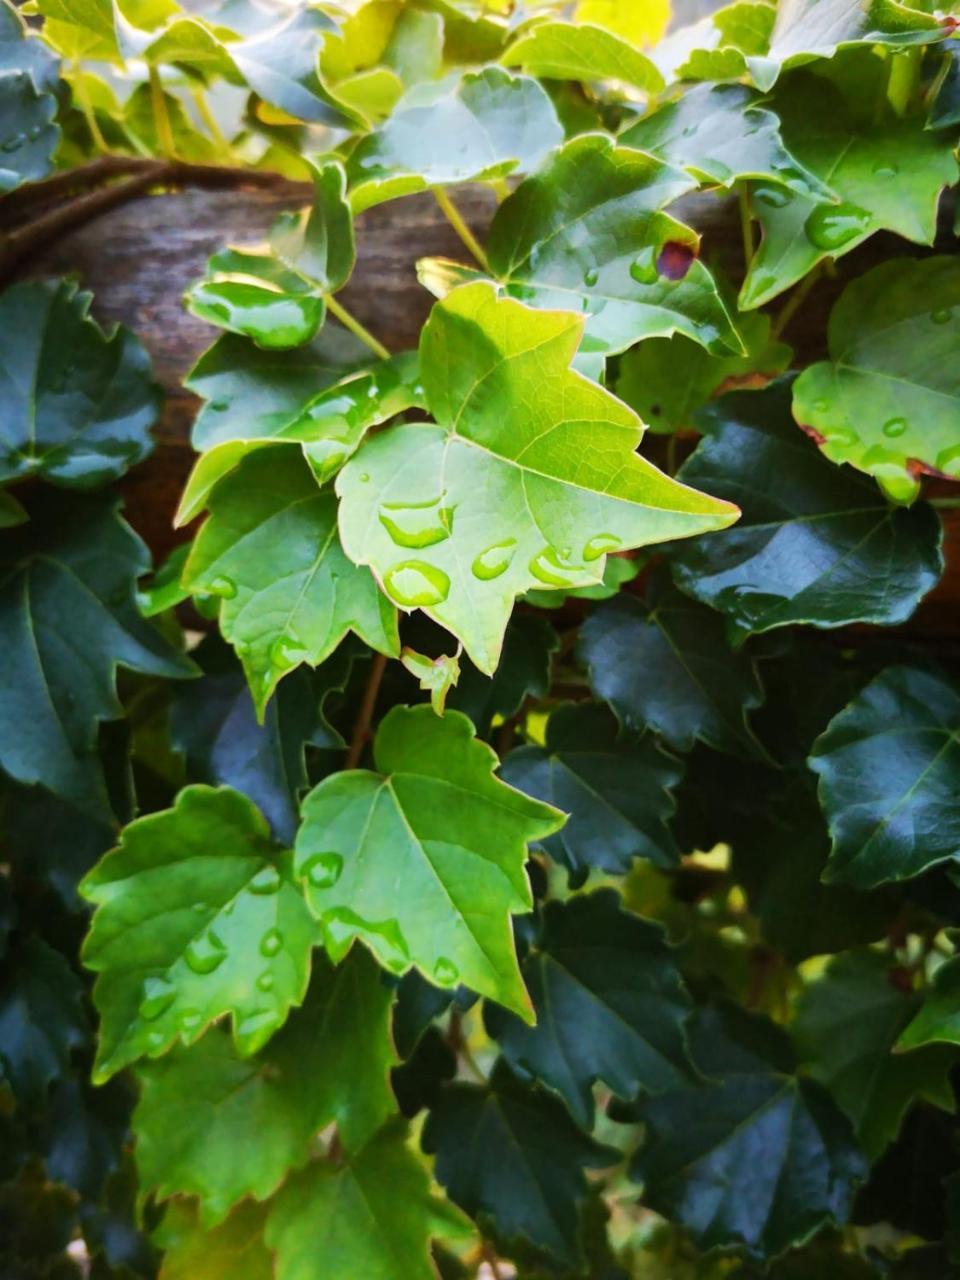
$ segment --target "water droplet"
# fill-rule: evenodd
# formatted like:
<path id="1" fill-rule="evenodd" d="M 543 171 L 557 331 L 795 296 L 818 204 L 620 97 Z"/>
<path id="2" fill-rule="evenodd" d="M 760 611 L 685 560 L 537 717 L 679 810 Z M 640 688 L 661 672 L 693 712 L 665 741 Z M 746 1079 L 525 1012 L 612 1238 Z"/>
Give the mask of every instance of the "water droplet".
<path id="1" fill-rule="evenodd" d="M 460 973 L 456 965 L 446 957 L 439 957 L 434 965 L 433 970 L 433 976 L 440 985 L 447 986 L 455 985 L 459 981 Z"/>
<path id="2" fill-rule="evenodd" d="M 623 541 L 615 535 L 608 533 L 601 533 L 590 539 L 585 546 L 583 552 L 583 560 L 589 563 L 596 560 L 605 554 L 619 549 Z"/>
<path id="3" fill-rule="evenodd" d="M 348 456 L 346 450 L 332 446 L 332 442 L 325 441 L 308 444 L 304 446 L 304 451 L 318 481 L 322 485 L 341 468 L 346 461 Z"/>
<path id="4" fill-rule="evenodd" d="M 546 547 L 531 560 L 529 566 L 530 572 L 540 581 L 550 586 L 567 587 L 571 585 L 571 579 L 578 571 L 577 567 L 564 566 L 555 548 Z"/>
<path id="5" fill-rule="evenodd" d="M 937 470 L 952 478 L 960 478 L 960 445 L 951 445 L 937 454 L 935 464 Z"/>
<path id="6" fill-rule="evenodd" d="M 441 507 L 442 496 L 428 502 L 413 504 L 383 504 L 378 514 L 380 522 L 387 531 L 394 543 L 400 546 L 419 549 L 442 542 L 450 536 L 453 524 L 454 507 Z"/>
<path id="7" fill-rule="evenodd" d="M 363 919 L 347 908 L 335 908 L 323 917 L 322 923 L 329 937 L 331 947 L 334 953 L 345 950 L 352 938 L 359 935 L 369 940 L 383 964 L 394 972 L 403 972 L 409 967 L 410 961 L 409 949 L 396 920 L 389 920 L 382 922 L 370 922 Z"/>
<path id="8" fill-rule="evenodd" d="M 829 445 L 841 448 L 847 448 L 857 443 L 857 437 L 854 431 L 845 427 L 835 427 L 825 426 L 823 430 L 825 441 Z"/>
<path id="9" fill-rule="evenodd" d="M 695 124 L 689 124 L 682 131 L 682 137 L 692 137 L 697 131 L 698 126 Z"/>
<path id="10" fill-rule="evenodd" d="M 591 288 L 597 284 L 599 277 L 599 271 L 595 268 L 590 268 L 584 272 L 583 280 L 585 285 Z"/>
<path id="11" fill-rule="evenodd" d="M 250 882 L 248 886 L 250 892 L 255 895 L 264 896 L 272 895 L 278 892 L 281 886 L 281 877 L 276 866 L 268 864 L 257 873 Z"/>
<path id="12" fill-rule="evenodd" d="M 206 904 L 202 902 L 198 902 L 193 905 L 192 909 L 195 913 L 199 914 L 203 913 L 208 909 Z"/>
<path id="13" fill-rule="evenodd" d="M 952 317 L 952 308 L 941 308 L 934 310 L 931 314 L 931 319 L 935 324 L 940 325 L 947 323 Z"/>
<path id="14" fill-rule="evenodd" d="M 658 279 L 657 260 L 657 249 L 651 246 L 642 250 L 629 269 L 629 273 L 633 280 L 638 283 L 646 285 L 656 283 Z"/>
<path id="15" fill-rule="evenodd" d="M 151 1050 L 156 1051 L 161 1050 L 166 1046 L 167 1040 L 167 1033 L 159 1030 L 153 1030 L 148 1033 L 147 1038 L 147 1046 L 149 1052 Z"/>
<path id="16" fill-rule="evenodd" d="M 205 586 L 205 590 L 210 594 L 225 599 L 231 599 L 235 597 L 237 593 L 237 587 L 235 582 L 231 578 L 224 576 L 217 576 Z"/>
<path id="17" fill-rule="evenodd" d="M 361 473 L 359 477 L 360 482 L 365 483 L 369 482 L 370 478 L 369 473 Z"/>
<path id="18" fill-rule="evenodd" d="M 895 502 L 910 502 L 915 497 L 920 483 L 912 476 L 898 453 L 878 445 L 869 449 L 863 456 L 862 462 L 863 468 L 872 474 L 886 494 Z"/>
<path id="19" fill-rule="evenodd" d="M 495 579 L 502 575 L 509 567 L 514 557 L 517 542 L 514 538 L 494 544 L 477 555 L 471 566 L 473 575 L 484 582 Z"/>
<path id="20" fill-rule="evenodd" d="M 842 202 L 834 205 L 826 204 L 818 205 L 807 218 L 804 227 L 807 238 L 816 248 L 829 251 L 841 248 L 866 232 L 872 220 L 869 212 L 853 204 Z"/>
<path id="21" fill-rule="evenodd" d="M 830 406 L 829 402 L 825 399 L 819 399 L 814 402 L 813 408 L 818 413 L 823 413 L 827 412 Z"/>
<path id="22" fill-rule="evenodd" d="M 384 582 L 388 592 L 401 606 L 420 607 L 436 604 L 445 600 L 449 594 L 450 584 L 449 577 L 440 569 L 420 561 L 405 561 L 392 566 L 385 575 Z"/>
<path id="23" fill-rule="evenodd" d="M 323 852 L 312 857 L 304 864 L 302 872 L 313 887 L 320 889 L 328 889 L 334 886 L 342 875 L 344 861 L 341 855 L 335 852 Z"/>
<path id="24" fill-rule="evenodd" d="M 261 939 L 259 949 L 262 955 L 267 958 L 271 958 L 279 953 L 283 946 L 283 937 L 280 931 L 274 928 L 267 931 Z"/>
<path id="25" fill-rule="evenodd" d="M 882 162 L 875 165 L 873 169 L 873 174 L 878 177 L 885 178 L 890 178 L 894 177 L 898 174 L 899 170 L 896 164 Z"/>
<path id="26" fill-rule="evenodd" d="M 259 990 L 263 992 L 268 992 L 273 989 L 274 983 L 274 975 L 268 971 L 260 975 L 256 980 L 256 985 Z"/>
<path id="27" fill-rule="evenodd" d="M 179 1026 L 181 1031 L 188 1034 L 196 1030 L 202 1024 L 202 1015 L 199 1010 L 192 1008 L 188 1008 L 183 1011 L 179 1018 Z"/>
<path id="28" fill-rule="evenodd" d="M 894 417 L 884 423 L 882 429 L 884 435 L 891 438 L 895 438 L 903 435 L 908 430 L 908 424 L 905 418 L 899 417 Z"/>
<path id="29" fill-rule="evenodd" d="M 229 401 L 226 399 L 217 399 L 209 402 L 209 410 L 216 413 L 226 412 L 229 407 Z"/>
<path id="30" fill-rule="evenodd" d="M 138 1010 L 139 1016 L 146 1021 L 154 1021 L 170 1008 L 176 997 L 176 987 L 168 980 L 161 977 L 150 977 L 145 980 L 143 984 L 141 1001 Z"/>
<path id="31" fill-rule="evenodd" d="M 227 948 L 213 930 L 209 930 L 204 934 L 191 942 L 186 951 L 186 962 L 190 969 L 198 975 L 206 975 L 212 973 L 223 963 L 227 955 Z"/>
<path id="32" fill-rule="evenodd" d="M 308 650 L 302 643 L 290 636 L 280 636 L 271 645 L 269 655 L 271 666 L 284 670 L 297 665 L 307 658 Z"/>
<path id="33" fill-rule="evenodd" d="M 255 1011 L 241 1019 L 236 1029 L 237 1042 L 241 1053 L 247 1055 L 254 1053 L 265 1044 L 281 1021 L 279 1013 L 275 1009 Z"/>
<path id="34" fill-rule="evenodd" d="M 10 153 L 21 148 L 26 141 L 26 135 L 19 131 L 3 141 L 0 145 L 0 149 L 5 153 Z"/>
<path id="35" fill-rule="evenodd" d="M 781 186 L 762 186 L 754 189 L 752 196 L 753 200 L 772 208 L 777 209 L 784 207 L 788 202 L 790 198 L 789 192 Z"/>

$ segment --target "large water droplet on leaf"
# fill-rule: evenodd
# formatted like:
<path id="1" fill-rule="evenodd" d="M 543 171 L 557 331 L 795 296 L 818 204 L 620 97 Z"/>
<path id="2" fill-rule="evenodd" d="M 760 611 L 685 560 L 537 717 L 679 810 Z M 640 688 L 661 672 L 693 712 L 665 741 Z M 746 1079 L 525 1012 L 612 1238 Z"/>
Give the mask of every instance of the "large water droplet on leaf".
<path id="1" fill-rule="evenodd" d="M 225 599 L 231 599 L 235 597 L 237 593 L 237 586 L 233 579 L 222 575 L 214 578 L 204 586 L 206 590 L 209 594 Z"/>
<path id="2" fill-rule="evenodd" d="M 327 913 L 322 922 L 329 936 L 334 949 L 338 950 L 358 935 L 367 938 L 375 948 L 382 963 L 391 970 L 398 973 L 405 971 L 410 965 L 409 948 L 396 920 L 391 919 L 381 922 L 366 921 L 347 908 L 339 907 Z"/>
<path id="3" fill-rule="evenodd" d="M 199 1010 L 192 1008 L 187 1008 L 181 1013 L 179 1019 L 179 1027 L 182 1032 L 189 1034 L 196 1030 L 201 1024 L 203 1020 L 202 1015 Z"/>
<path id="4" fill-rule="evenodd" d="M 379 520 L 396 545 L 419 549 L 445 541 L 450 535 L 453 523 L 454 508 L 441 506 L 442 496 L 428 502 L 415 504 L 382 504 L 379 513 Z"/>
<path id="5" fill-rule="evenodd" d="M 601 533 L 590 539 L 585 546 L 583 552 L 583 559 L 588 563 L 596 560 L 605 554 L 619 549 L 623 541 L 615 535 L 608 533 Z"/>
<path id="6" fill-rule="evenodd" d="M 532 559 L 529 565 L 530 572 L 540 581 L 549 586 L 562 587 L 567 587 L 579 571 L 578 568 L 565 565 L 562 561 L 556 549 L 552 547 L 546 547 Z"/>
<path id="7" fill-rule="evenodd" d="M 593 267 L 586 270 L 583 277 L 584 284 L 589 288 L 591 288 L 597 284 L 599 277 L 599 272 L 597 268 Z"/>
<path id="8" fill-rule="evenodd" d="M 647 285 L 656 283 L 659 277 L 657 266 L 657 249 L 651 245 L 642 250 L 629 269 L 629 273 L 633 280 L 640 284 Z"/>
<path id="9" fill-rule="evenodd" d="M 186 962 L 190 969 L 198 975 L 206 975 L 212 973 L 223 963 L 227 955 L 227 948 L 213 930 L 208 931 L 190 943 L 186 951 Z"/>
<path id="10" fill-rule="evenodd" d="M 848 202 L 818 205 L 807 218 L 804 226 L 805 234 L 812 245 L 820 250 L 831 251 L 841 248 L 866 232 L 872 220 L 868 211 Z"/>
<path id="11" fill-rule="evenodd" d="M 170 1008 L 176 997 L 176 987 L 168 980 L 162 977 L 150 977 L 145 980 L 143 984 L 141 1001 L 138 1010 L 139 1016 L 146 1021 L 154 1021 Z"/>
<path id="12" fill-rule="evenodd" d="M 260 975 L 256 980 L 256 985 L 259 990 L 266 993 L 273 989 L 274 983 L 274 977 L 272 973 L 268 971 Z"/>
<path id="13" fill-rule="evenodd" d="M 241 1054 L 246 1055 L 253 1054 L 269 1040 L 273 1032 L 279 1027 L 281 1020 L 279 1013 L 275 1009 L 254 1011 L 242 1019 L 236 1029 L 236 1037 Z"/>
<path id="14" fill-rule="evenodd" d="M 283 946 L 283 937 L 281 933 L 278 929 L 273 928 L 264 933 L 263 937 L 261 938 L 259 950 L 264 957 L 271 958 L 279 953 Z"/>
<path id="15" fill-rule="evenodd" d="M 341 855 L 335 852 L 324 852 L 310 858 L 303 867 L 303 872 L 311 885 L 319 889 L 328 889 L 334 886 L 340 878 L 343 870 L 344 861 Z"/>
<path id="16" fill-rule="evenodd" d="M 753 191 L 753 200 L 772 208 L 777 209 L 784 207 L 788 202 L 790 198 L 789 192 L 784 188 L 779 186 L 760 186 Z"/>
<path id="17" fill-rule="evenodd" d="M 248 887 L 250 892 L 256 895 L 272 895 L 277 893 L 281 886 L 281 879 L 278 869 L 272 864 L 264 867 L 253 877 Z"/>
<path id="18" fill-rule="evenodd" d="M 905 418 L 901 417 L 895 417 L 888 420 L 883 424 L 882 431 L 884 435 L 890 438 L 896 438 L 905 434 L 908 429 L 908 424 Z"/>
<path id="19" fill-rule="evenodd" d="M 384 582 L 388 592 L 400 605 L 410 607 L 422 607 L 440 603 L 447 598 L 450 588 L 449 577 L 439 568 L 420 561 L 405 561 L 392 566 L 385 575 Z"/>
<path id="20" fill-rule="evenodd" d="M 270 662 L 273 667 L 285 670 L 306 660 L 308 653 L 307 648 L 295 638 L 287 635 L 278 637 L 271 645 L 269 654 Z"/>
<path id="21" fill-rule="evenodd" d="M 496 579 L 508 569 L 513 559 L 517 543 L 515 539 L 510 539 L 494 544 L 477 555 L 471 566 L 472 572 L 478 579 L 485 581 Z"/>
<path id="22" fill-rule="evenodd" d="M 439 957 L 433 967 L 433 976 L 438 984 L 445 986 L 453 986 L 459 981 L 460 973 L 456 965 L 446 957 Z"/>
<path id="23" fill-rule="evenodd" d="M 960 478 L 960 444 L 948 446 L 936 455 L 935 466 L 939 471 L 952 478 Z"/>

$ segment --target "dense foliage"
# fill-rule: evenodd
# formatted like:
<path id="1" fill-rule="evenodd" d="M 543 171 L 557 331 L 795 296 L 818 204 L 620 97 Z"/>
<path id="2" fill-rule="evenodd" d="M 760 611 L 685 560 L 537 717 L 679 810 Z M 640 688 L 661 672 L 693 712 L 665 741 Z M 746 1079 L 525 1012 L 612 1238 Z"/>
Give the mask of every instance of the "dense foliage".
<path id="1" fill-rule="evenodd" d="M 0 268 L 22 274 L 0 294 L 0 1136 L 0 1275 L 5 1280 L 424 1280 L 461 1277 L 721 1280 L 951 1276 L 960 1268 L 960 954 L 960 683 L 903 625 L 942 576 L 942 480 L 960 478 L 960 263 L 952 228 L 960 135 L 960 48 L 951 16 L 886 0 L 740 0 L 685 26 L 663 1 L 375 0 L 295 6 L 234 0 L 0 0 L 0 220 Z M 184 298 L 190 313 L 222 331 L 191 372 L 197 458 L 178 513 L 185 541 L 158 567 L 121 512 L 116 483 L 147 456 L 161 399 L 139 338 L 99 326 L 77 281 L 29 278 L 37 193 L 113 203 L 241 171 L 303 179 L 313 196 L 278 219 L 264 244 L 224 246 Z M 431 192 L 463 240 L 463 256 L 415 264 L 434 302 L 416 351 L 390 352 L 340 301 L 355 266 L 354 221 L 366 208 Z M 802 361 L 787 343 L 821 293 L 835 297 L 827 331 Z M 495 213 L 481 236 L 456 205 L 464 183 L 483 188 Z M 690 225 L 720 209 L 743 229 L 735 254 Z"/>

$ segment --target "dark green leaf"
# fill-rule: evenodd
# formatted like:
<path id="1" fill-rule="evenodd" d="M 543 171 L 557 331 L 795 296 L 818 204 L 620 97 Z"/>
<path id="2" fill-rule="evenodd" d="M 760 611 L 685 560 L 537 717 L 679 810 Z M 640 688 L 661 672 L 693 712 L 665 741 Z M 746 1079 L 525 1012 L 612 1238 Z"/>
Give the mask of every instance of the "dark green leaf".
<path id="1" fill-rule="evenodd" d="M 940 966 L 935 974 L 931 988 L 925 992 L 922 1001 L 913 1019 L 900 1036 L 897 1047 L 901 1051 L 916 1050 L 920 1047 L 945 1043 L 952 1045 L 960 1044 L 960 1001 L 957 994 L 960 983 L 960 963 L 954 958 Z M 901 1060 L 908 1064 L 917 1058 L 928 1062 L 922 1051 L 909 1053 Z"/>
<path id="2" fill-rule="evenodd" d="M 53 121 L 57 111 L 57 103 L 54 94 L 58 81 L 58 61 L 41 41 L 30 37 L 16 9 L 5 1 L 0 4 L 0 195 L 15 189 L 25 181 L 34 181 L 47 176 L 52 166 L 52 157 L 60 139 L 60 129 Z"/>
<path id="3" fill-rule="evenodd" d="M 253 1201 L 245 1201 L 236 1207 L 223 1222 L 208 1230 L 204 1228 L 195 1202 L 180 1197 L 169 1204 L 160 1227 L 153 1234 L 153 1240 L 164 1252 L 162 1280 L 230 1280 L 275 1280 L 274 1259 L 263 1239 L 265 1208 Z"/>
<path id="4" fill-rule="evenodd" d="M 66 1073 L 73 1052 L 87 1043 L 90 1033 L 84 1009 L 82 984 L 63 956 L 34 935 L 20 944 L 4 958 L 4 974 L 0 990 L 0 1069 L 21 1103 L 41 1103 L 49 1085 Z"/>
<path id="5" fill-rule="evenodd" d="M 501 657 L 493 676 L 485 676 L 468 659 L 463 662 L 460 681 L 448 696 L 448 705 L 467 714 L 473 721 L 480 736 L 488 736 L 494 717 L 508 719 L 518 712 L 528 697 L 541 698 L 547 694 L 550 684 L 552 657 L 560 646 L 556 630 L 546 620 L 515 613 L 508 623 Z"/>

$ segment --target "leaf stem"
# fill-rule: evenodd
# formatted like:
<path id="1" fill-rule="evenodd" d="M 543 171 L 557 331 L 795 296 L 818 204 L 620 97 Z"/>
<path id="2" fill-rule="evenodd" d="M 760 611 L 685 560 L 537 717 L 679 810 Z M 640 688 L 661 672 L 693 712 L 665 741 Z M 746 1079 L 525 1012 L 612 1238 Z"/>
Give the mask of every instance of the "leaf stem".
<path id="1" fill-rule="evenodd" d="M 203 89 L 194 89 L 191 96 L 201 120 L 213 140 L 223 151 L 227 155 L 232 157 L 233 153 L 231 145 L 223 133 L 211 109 Z"/>
<path id="2" fill-rule="evenodd" d="M 434 187 L 433 193 L 438 205 L 465 246 L 486 273 L 490 270 L 488 262 L 484 251 L 457 208 L 444 189 Z"/>
<path id="3" fill-rule="evenodd" d="M 744 255 L 745 273 L 749 271 L 755 251 L 755 245 L 752 218 L 750 213 L 748 192 L 746 186 L 741 184 L 738 191 L 738 198 Z"/>
<path id="4" fill-rule="evenodd" d="M 910 49 L 892 54 L 887 89 L 887 98 L 896 114 L 901 117 L 905 115 L 910 105 L 919 82 L 921 50 L 917 49 Z"/>
<path id="5" fill-rule="evenodd" d="M 332 314 L 352 333 L 381 359 L 387 359 L 391 356 L 389 350 L 373 335 L 331 294 L 326 294 L 325 299 L 326 303 Z"/>
<path id="6" fill-rule="evenodd" d="M 71 87 L 95 146 L 104 153 L 111 150 L 103 135 L 98 122 L 83 79 L 84 74 L 78 65 L 74 65 L 74 78 L 71 82 Z"/>
<path id="7" fill-rule="evenodd" d="M 771 331 L 771 339 L 778 340 L 787 326 L 803 304 L 811 290 L 820 278 L 823 270 L 823 262 L 817 264 L 795 288 L 773 323 Z"/>
<path id="8" fill-rule="evenodd" d="M 934 497 L 927 500 L 930 505 L 937 509 L 944 510 L 960 509 L 960 498 L 952 498 L 944 497 L 940 498 Z"/>
<path id="9" fill-rule="evenodd" d="M 160 150 L 169 159 L 175 159 L 175 148 L 172 127 L 167 107 L 166 98 L 158 68 L 152 63 L 149 67 L 149 81 L 152 107 Z"/>
<path id="10" fill-rule="evenodd" d="M 356 768 L 370 735 L 372 720 L 383 675 L 386 668 L 387 658 L 382 654 L 374 651 L 372 663 L 357 718 L 354 727 L 344 765 L 345 771 Z"/>

